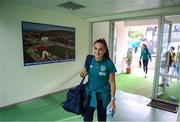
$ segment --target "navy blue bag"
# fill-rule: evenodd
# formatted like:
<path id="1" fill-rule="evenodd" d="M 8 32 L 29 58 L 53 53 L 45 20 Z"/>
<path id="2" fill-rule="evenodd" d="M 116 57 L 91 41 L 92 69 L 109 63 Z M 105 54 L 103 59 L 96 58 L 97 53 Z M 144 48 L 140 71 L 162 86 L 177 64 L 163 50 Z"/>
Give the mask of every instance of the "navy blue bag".
<path id="1" fill-rule="evenodd" d="M 73 113 L 78 114 L 78 115 L 83 114 L 83 95 L 85 88 L 85 84 L 83 84 L 83 83 L 85 79 L 85 76 L 81 81 L 79 85 L 78 85 L 74 88 L 70 88 L 67 93 L 66 98 L 67 96 L 66 101 L 65 100 L 62 104 L 63 109 L 69 112 Z M 92 59 L 94 57 L 91 55 L 87 55 L 85 63 L 86 70 L 89 71 L 89 67 Z"/>

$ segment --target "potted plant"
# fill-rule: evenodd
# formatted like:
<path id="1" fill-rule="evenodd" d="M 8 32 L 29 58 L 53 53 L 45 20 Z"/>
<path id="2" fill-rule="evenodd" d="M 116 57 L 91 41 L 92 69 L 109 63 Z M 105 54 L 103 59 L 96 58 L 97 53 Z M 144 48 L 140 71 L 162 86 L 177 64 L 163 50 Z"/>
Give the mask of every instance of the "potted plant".
<path id="1" fill-rule="evenodd" d="M 126 73 L 129 74 L 131 73 L 131 69 L 132 59 L 132 49 L 130 48 L 128 48 L 126 59 L 126 63 L 127 65 L 126 69 Z"/>

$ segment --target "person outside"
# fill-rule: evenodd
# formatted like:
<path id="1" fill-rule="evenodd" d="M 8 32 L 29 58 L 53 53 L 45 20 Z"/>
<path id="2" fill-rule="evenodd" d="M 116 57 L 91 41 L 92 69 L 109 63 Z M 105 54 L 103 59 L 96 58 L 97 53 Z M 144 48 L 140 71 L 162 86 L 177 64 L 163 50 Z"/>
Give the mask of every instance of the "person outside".
<path id="1" fill-rule="evenodd" d="M 169 50 L 165 52 L 164 58 L 165 58 L 163 63 L 162 61 L 162 68 L 165 70 L 162 70 L 164 74 L 166 74 L 173 75 L 175 72 L 175 55 L 176 55 L 174 51 L 175 49 L 172 45 Z M 169 81 L 171 81 L 171 77 L 169 80 L 169 77 L 164 77 L 162 78 L 163 84 L 166 84 L 166 86 L 169 86 Z"/>
<path id="2" fill-rule="evenodd" d="M 145 74 L 145 76 L 144 76 L 146 79 L 148 70 L 148 66 L 149 58 L 152 62 L 151 55 L 151 54 L 148 49 L 146 44 L 142 44 L 141 53 L 140 58 L 140 62 L 142 57 L 143 65 L 143 70 Z"/>
<path id="3" fill-rule="evenodd" d="M 109 56 L 109 53 L 107 45 L 105 39 L 98 39 L 100 40 L 96 40 L 93 44 L 93 48 L 94 54 L 92 61 L 90 65 L 90 68 L 88 72 L 83 68 L 80 74 L 81 77 L 86 77 L 84 76 L 88 75 L 88 80 L 86 84 L 85 93 L 84 107 L 84 111 L 83 115 L 84 117 L 84 121 L 93 121 L 93 117 L 95 109 L 97 109 L 97 115 L 98 121 L 106 121 L 106 116 L 107 118 L 106 112 L 107 106 L 113 107 L 112 108 L 113 112 L 115 109 L 115 93 L 116 89 L 115 76 L 116 69 L 115 66 Z"/>
<path id="4" fill-rule="evenodd" d="M 175 49 L 172 45 L 172 48 L 171 46 L 169 50 L 166 54 L 167 59 L 166 63 L 167 61 L 166 65 L 167 69 L 167 73 L 169 73 L 170 67 L 173 66 L 174 68 L 175 64 L 175 61 L 174 63 L 175 59 L 175 52 L 174 51 Z M 173 74 L 171 72 L 175 72 L 173 71 L 170 72 L 170 74 Z M 172 69 L 171 68 L 171 70 L 172 70 Z"/>

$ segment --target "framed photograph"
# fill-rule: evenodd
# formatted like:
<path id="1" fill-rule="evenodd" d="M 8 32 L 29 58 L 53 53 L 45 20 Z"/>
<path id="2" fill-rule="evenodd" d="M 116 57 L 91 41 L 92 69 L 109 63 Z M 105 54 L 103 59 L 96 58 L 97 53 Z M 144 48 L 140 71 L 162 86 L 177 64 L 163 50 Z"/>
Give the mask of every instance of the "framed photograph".
<path id="1" fill-rule="evenodd" d="M 75 60 L 75 28 L 69 27 L 59 26 L 55 25 L 43 24 L 38 23 L 26 22 L 22 21 L 22 32 L 23 48 L 24 62 L 24 66 L 35 65 L 51 63 L 54 63 L 66 61 L 71 61 Z"/>

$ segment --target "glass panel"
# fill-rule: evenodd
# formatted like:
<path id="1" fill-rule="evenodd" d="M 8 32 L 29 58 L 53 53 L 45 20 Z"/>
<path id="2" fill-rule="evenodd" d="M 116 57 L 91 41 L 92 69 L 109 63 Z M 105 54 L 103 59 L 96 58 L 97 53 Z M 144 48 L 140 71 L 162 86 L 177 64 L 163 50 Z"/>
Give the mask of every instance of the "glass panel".
<path id="1" fill-rule="evenodd" d="M 165 17 L 164 29 L 163 34 L 163 39 L 161 51 L 160 73 L 159 79 L 158 90 L 158 99 L 159 99 L 170 102 L 177 103 L 177 104 L 179 103 L 180 89 L 180 27 L 180 20 L 179 22 L 177 21 L 180 17 L 180 16 L 173 16 L 169 17 Z"/>

